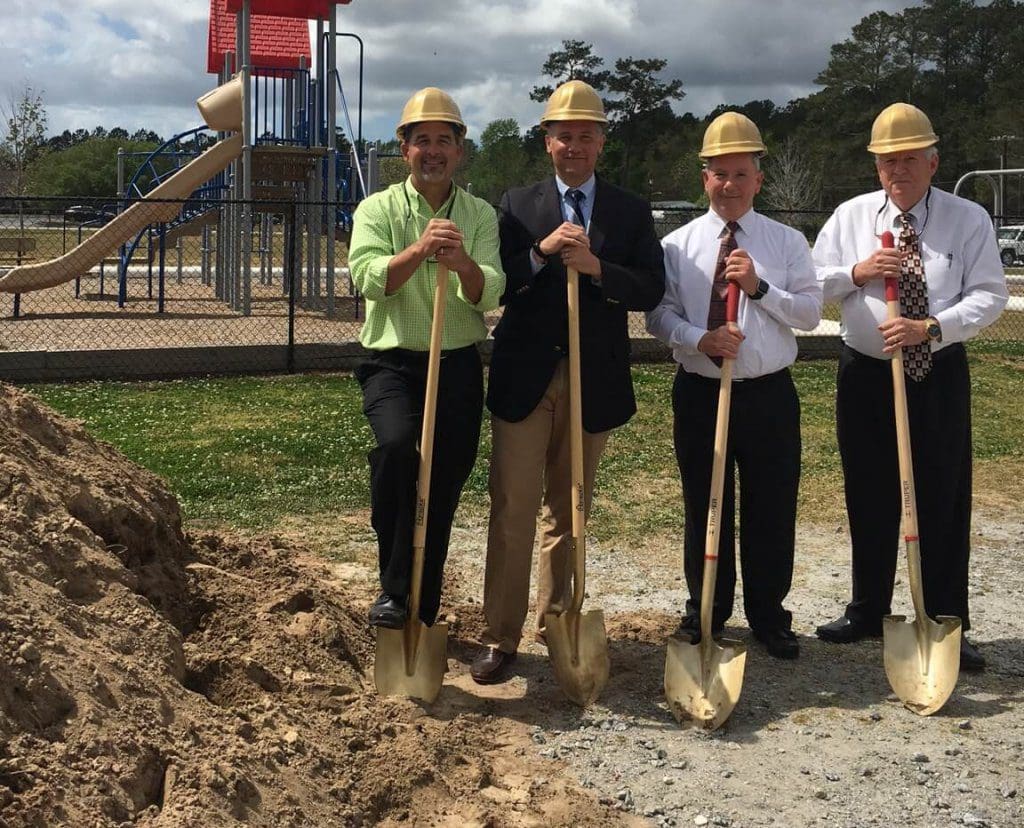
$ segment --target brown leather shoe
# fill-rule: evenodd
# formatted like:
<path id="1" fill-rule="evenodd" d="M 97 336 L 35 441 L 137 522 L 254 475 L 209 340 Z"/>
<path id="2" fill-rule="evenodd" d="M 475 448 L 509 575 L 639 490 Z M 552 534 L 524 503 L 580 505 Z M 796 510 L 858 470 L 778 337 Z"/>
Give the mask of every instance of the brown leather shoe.
<path id="1" fill-rule="evenodd" d="M 476 683 L 483 684 L 492 684 L 505 680 L 509 666 L 516 660 L 516 653 L 505 653 L 496 647 L 490 646 L 485 649 L 473 662 L 470 669 L 471 676 Z"/>

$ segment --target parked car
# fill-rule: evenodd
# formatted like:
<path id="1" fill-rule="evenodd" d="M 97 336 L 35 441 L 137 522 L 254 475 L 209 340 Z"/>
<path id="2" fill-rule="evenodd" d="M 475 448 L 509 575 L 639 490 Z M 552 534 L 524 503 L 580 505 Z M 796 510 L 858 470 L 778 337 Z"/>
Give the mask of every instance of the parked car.
<path id="1" fill-rule="evenodd" d="M 96 206 L 92 205 L 76 205 L 68 207 L 64 210 L 64 217 L 67 222 L 81 225 L 102 226 L 116 216 L 116 209 L 111 205 Z"/>
<path id="2" fill-rule="evenodd" d="M 1010 267 L 1017 261 L 1024 260 L 1024 225 L 998 227 L 997 238 L 1001 261 L 1005 267 Z"/>
<path id="3" fill-rule="evenodd" d="M 675 201 L 659 201 L 651 203 L 652 212 L 652 216 L 655 221 L 663 221 L 667 218 L 671 218 L 673 213 L 680 213 L 700 210 L 698 206 L 691 202 L 683 200 L 677 200 Z"/>

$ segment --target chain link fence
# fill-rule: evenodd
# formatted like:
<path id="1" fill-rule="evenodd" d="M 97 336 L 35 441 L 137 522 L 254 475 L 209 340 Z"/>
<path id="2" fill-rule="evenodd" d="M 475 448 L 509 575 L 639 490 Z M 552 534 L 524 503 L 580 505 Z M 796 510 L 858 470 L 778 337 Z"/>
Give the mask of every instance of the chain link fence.
<path id="1" fill-rule="evenodd" d="M 0 200 L 0 379 L 18 381 L 116 377 L 164 377 L 190 374 L 276 372 L 350 367 L 362 352 L 358 339 L 364 308 L 347 271 L 348 236 L 327 213 L 327 205 L 284 201 L 140 201 L 130 205 L 76 199 L 26 198 Z M 1024 269 L 1010 267 L 1011 307 L 982 337 L 997 343 L 1024 340 Z M 828 306 L 820 328 L 799 338 L 802 357 L 832 356 L 838 352 L 838 308 Z M 646 335 L 642 313 L 631 314 L 630 327 L 637 359 L 668 359 L 669 350 Z M 656 228 L 662 236 L 704 211 L 696 209 L 655 212 Z M 771 214 L 813 237 L 828 213 Z M 500 311 L 488 319 L 496 324 Z"/>

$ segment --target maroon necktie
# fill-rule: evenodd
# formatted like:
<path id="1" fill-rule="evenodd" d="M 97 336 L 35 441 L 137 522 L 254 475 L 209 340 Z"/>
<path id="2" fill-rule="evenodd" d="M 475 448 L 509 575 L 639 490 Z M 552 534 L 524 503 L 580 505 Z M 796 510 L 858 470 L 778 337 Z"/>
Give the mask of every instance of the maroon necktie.
<path id="1" fill-rule="evenodd" d="M 707 324 L 707 331 L 713 331 L 726 323 L 726 302 L 729 282 L 725 277 L 726 261 L 731 253 L 738 248 L 734 235 L 740 228 L 737 222 L 731 221 L 725 225 L 720 235 L 721 240 L 718 253 L 712 285 Z M 722 357 L 710 357 L 716 365 L 721 366 L 722 362 Z"/>
<path id="2" fill-rule="evenodd" d="M 911 215 L 907 213 L 900 213 L 899 218 L 901 229 L 898 245 L 898 250 L 901 256 L 901 269 L 898 283 L 901 312 L 904 317 L 915 320 L 928 319 L 929 311 L 925 273 L 920 251 L 919 238 L 910 221 Z M 926 377 L 932 367 L 932 356 L 930 342 L 926 341 L 919 344 L 902 348 L 905 374 L 916 382 Z"/>

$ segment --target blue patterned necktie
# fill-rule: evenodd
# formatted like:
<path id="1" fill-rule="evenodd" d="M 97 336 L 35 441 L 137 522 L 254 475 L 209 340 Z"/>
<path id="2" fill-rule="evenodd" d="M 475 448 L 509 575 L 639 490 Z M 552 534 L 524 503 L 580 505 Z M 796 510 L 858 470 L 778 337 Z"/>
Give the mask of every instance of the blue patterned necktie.
<path id="1" fill-rule="evenodd" d="M 581 190 L 573 188 L 566 191 L 566 198 L 570 207 L 570 215 L 574 223 L 585 228 L 586 224 L 584 220 L 583 206 L 586 196 Z"/>
<path id="2" fill-rule="evenodd" d="M 919 320 L 928 318 L 929 312 L 926 279 L 920 251 L 919 237 L 911 222 L 911 213 L 900 213 L 899 218 L 901 229 L 898 245 L 898 250 L 901 256 L 901 268 L 898 282 L 901 314 L 908 319 Z M 921 381 L 927 376 L 932 366 L 932 356 L 930 342 L 926 340 L 920 344 L 902 347 L 905 374 L 915 381 Z"/>

